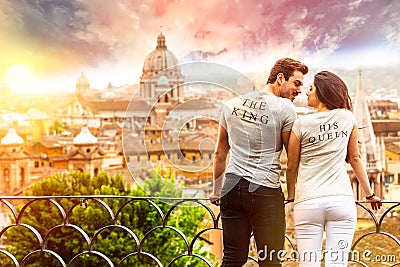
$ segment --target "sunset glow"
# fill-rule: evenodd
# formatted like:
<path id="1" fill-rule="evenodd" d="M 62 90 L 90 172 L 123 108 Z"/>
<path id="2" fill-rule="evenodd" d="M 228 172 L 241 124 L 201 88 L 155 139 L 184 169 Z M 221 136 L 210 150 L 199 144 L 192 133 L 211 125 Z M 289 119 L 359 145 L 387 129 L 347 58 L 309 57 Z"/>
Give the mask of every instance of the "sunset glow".
<path id="1" fill-rule="evenodd" d="M 18 63 L 11 66 L 5 71 L 3 78 L 3 83 L 11 90 L 16 93 L 28 93 L 32 91 L 32 87 L 35 81 L 35 76 L 32 68 L 25 64 Z"/>
<path id="2" fill-rule="evenodd" d="M 16 92 L 26 92 L 33 79 L 37 79 L 35 92 L 50 92 L 55 90 L 72 91 L 81 72 L 85 72 L 93 88 L 104 89 L 110 82 L 114 85 L 134 84 L 139 81 L 145 58 L 155 48 L 157 35 L 162 31 L 165 36 L 168 49 L 173 52 L 181 63 L 197 61 L 208 61 L 227 65 L 242 72 L 266 72 L 277 58 L 287 56 L 297 58 L 314 68 L 328 68 L 332 67 L 355 68 L 393 65 L 400 66 L 400 1 L 390 0 L 385 1 L 355 0 L 264 1 L 254 0 L 245 1 L 209 0 L 200 1 L 190 0 L 185 1 L 167 0 L 113 1 L 109 0 L 69 1 L 3 1 L 0 5 L 0 78 Z M 14 78 L 22 76 L 9 69 L 15 64 L 27 64 L 36 76 L 29 75 L 21 80 Z"/>

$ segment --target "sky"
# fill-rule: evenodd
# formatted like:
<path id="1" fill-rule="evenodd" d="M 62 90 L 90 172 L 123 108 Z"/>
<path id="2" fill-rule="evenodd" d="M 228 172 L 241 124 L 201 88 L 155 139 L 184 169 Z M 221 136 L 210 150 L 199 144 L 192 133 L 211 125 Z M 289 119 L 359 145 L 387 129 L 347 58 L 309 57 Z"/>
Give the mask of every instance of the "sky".
<path id="1" fill-rule="evenodd" d="M 336 67 L 349 69 L 388 66 L 400 66 L 400 1 L 394 0 L 200 0 L 0 0 L 0 88 L 6 86 L 17 93 L 38 92 L 74 91 L 77 80 L 83 71 L 89 80 L 92 88 L 99 89 L 107 87 L 109 83 L 115 86 L 139 83 L 145 57 L 155 49 L 157 37 L 161 31 L 165 35 L 167 48 L 175 54 L 180 62 L 207 61 L 226 65 L 241 72 L 266 72 L 278 58 L 289 56 L 301 60 L 312 68 L 329 68 Z"/>

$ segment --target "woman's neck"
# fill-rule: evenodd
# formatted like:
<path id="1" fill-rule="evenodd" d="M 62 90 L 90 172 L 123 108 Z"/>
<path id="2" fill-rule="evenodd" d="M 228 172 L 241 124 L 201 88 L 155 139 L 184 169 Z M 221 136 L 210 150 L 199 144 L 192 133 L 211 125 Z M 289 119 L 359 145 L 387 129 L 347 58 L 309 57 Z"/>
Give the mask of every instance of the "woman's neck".
<path id="1" fill-rule="evenodd" d="M 331 110 L 327 108 L 326 105 L 325 105 L 321 103 L 320 103 L 317 108 L 317 112 L 328 112 Z"/>

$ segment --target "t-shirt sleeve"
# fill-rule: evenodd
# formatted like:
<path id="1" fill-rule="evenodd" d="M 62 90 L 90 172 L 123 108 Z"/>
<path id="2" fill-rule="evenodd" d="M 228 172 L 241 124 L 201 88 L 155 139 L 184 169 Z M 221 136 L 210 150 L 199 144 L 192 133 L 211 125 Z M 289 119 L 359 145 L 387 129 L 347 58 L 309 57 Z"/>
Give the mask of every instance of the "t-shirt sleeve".
<path id="1" fill-rule="evenodd" d="M 294 123 L 292 129 L 292 131 L 297 138 L 299 140 L 303 139 L 301 137 L 301 119 L 299 118 L 297 118 Z"/>
<path id="2" fill-rule="evenodd" d="M 219 124 L 225 128 L 226 130 L 227 128 L 227 126 L 225 114 L 227 111 L 228 107 L 225 105 L 223 105 L 221 109 L 220 119 L 219 120 Z"/>
<path id="3" fill-rule="evenodd" d="M 350 111 L 348 111 L 350 114 L 353 126 L 353 128 L 356 128 L 358 126 L 358 122 L 356 118 L 352 112 Z"/>
<path id="4" fill-rule="evenodd" d="M 290 100 L 287 100 L 283 103 L 285 103 L 283 113 L 282 111 L 284 117 L 283 122 L 282 132 L 290 132 L 292 129 L 293 124 L 296 119 L 297 116 L 295 108 L 293 104 Z"/>

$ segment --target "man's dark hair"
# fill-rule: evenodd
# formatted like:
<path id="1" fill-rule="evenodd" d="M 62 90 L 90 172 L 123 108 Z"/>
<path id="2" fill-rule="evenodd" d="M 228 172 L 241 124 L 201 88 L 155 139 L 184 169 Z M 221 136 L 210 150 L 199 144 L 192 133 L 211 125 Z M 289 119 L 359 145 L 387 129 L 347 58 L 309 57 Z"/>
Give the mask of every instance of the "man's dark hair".
<path id="1" fill-rule="evenodd" d="M 276 62 L 272 68 L 269 75 L 267 82 L 267 84 L 271 83 L 271 84 L 275 82 L 279 73 L 283 74 L 286 81 L 290 78 L 289 77 L 293 75 L 293 72 L 297 70 L 302 72 L 303 74 L 304 75 L 308 73 L 308 67 L 304 64 L 299 61 L 295 60 L 291 58 L 283 58 L 276 61 Z"/>
<path id="2" fill-rule="evenodd" d="M 344 108 L 352 111 L 352 104 L 351 99 L 348 93 L 348 88 L 344 82 L 340 77 L 333 73 L 328 71 L 321 71 L 314 76 L 314 84 L 316 88 L 316 95 L 319 100 L 320 101 L 325 104 L 328 109 L 331 110 L 339 108 Z"/>

